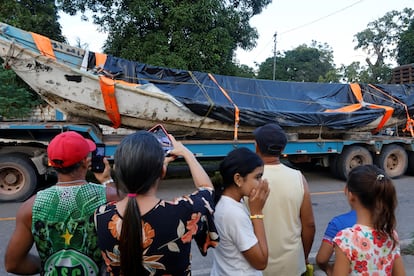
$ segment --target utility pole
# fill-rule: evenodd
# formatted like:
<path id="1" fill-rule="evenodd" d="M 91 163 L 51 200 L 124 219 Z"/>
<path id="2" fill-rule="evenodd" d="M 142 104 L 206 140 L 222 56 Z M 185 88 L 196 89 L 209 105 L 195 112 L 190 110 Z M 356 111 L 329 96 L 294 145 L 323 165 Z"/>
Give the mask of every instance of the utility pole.
<path id="1" fill-rule="evenodd" d="M 276 70 L 276 44 L 277 32 L 275 32 L 274 37 L 274 53 L 273 68 L 273 80 L 275 80 Z"/>

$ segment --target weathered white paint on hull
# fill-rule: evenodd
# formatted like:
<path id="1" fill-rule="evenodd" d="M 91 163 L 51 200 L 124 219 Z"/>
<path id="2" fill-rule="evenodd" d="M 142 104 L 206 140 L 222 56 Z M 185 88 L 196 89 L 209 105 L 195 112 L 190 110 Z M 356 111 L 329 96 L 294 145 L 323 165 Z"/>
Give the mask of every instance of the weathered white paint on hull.
<path id="1" fill-rule="evenodd" d="M 48 103 L 66 114 L 68 118 L 91 121 L 97 123 L 112 125 L 106 113 L 98 76 L 86 71 L 79 70 L 58 62 L 53 59 L 40 55 L 16 45 L 11 45 L 8 41 L 0 40 L 0 56 L 4 57 L 13 70 Z M 147 129 L 157 123 L 162 123 L 172 133 L 182 135 L 213 139 L 233 138 L 234 130 L 234 125 L 225 123 L 206 117 L 200 116 L 192 112 L 170 95 L 159 90 L 155 86 L 151 87 L 137 85 L 133 87 L 120 84 L 115 84 L 115 90 L 122 126 L 132 128 Z M 291 132 L 321 135 L 326 137 L 335 136 L 342 131 L 324 128 L 303 126 L 294 128 L 287 128 L 287 132 Z M 341 132 L 362 131 L 369 131 L 375 129 L 382 117 L 365 126 Z M 254 127 L 238 126 L 239 138 L 250 137 Z M 394 125 L 402 121 L 392 117 L 386 125 Z"/>

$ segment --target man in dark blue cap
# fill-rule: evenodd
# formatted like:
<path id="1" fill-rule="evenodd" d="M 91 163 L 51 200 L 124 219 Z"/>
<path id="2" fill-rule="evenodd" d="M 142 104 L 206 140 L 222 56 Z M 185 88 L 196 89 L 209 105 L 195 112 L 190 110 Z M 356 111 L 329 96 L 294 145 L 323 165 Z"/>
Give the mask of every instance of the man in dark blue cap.
<path id="1" fill-rule="evenodd" d="M 306 271 L 308 262 L 308 256 L 312 246 L 315 233 L 315 226 L 310 193 L 307 182 L 305 178 L 300 171 L 288 167 L 281 163 L 280 157 L 287 143 L 287 138 L 285 133 L 279 125 L 270 123 L 256 129 L 254 133 L 256 144 L 256 152 L 261 157 L 265 164 L 263 178 L 268 180 L 270 190 L 270 194 L 263 210 L 265 229 L 268 242 L 269 254 L 269 259 L 267 267 L 263 272 L 263 275 L 301 275 Z"/>

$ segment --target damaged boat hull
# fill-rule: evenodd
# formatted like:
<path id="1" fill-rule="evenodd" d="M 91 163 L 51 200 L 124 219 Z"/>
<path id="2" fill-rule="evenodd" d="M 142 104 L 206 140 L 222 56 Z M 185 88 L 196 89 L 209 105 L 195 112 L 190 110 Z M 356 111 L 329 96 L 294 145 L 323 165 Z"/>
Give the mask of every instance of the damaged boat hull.
<path id="1" fill-rule="evenodd" d="M 120 119 L 118 126 L 139 129 L 147 129 L 158 123 L 162 123 L 173 135 L 197 138 L 220 139 L 227 138 L 251 138 L 252 132 L 256 127 L 267 122 L 277 122 L 289 132 L 322 137 L 335 137 L 344 133 L 370 131 L 376 129 L 386 113 L 379 109 L 361 112 L 361 117 L 356 113 L 326 112 L 327 108 L 316 101 L 307 103 L 306 107 L 312 106 L 311 111 L 291 110 L 296 100 L 298 104 L 306 93 L 306 85 L 303 92 L 294 90 L 291 94 L 298 93 L 297 99 L 285 99 L 290 101 L 286 110 L 279 110 L 284 104 L 272 106 L 265 103 L 266 99 L 272 98 L 276 104 L 284 99 L 279 95 L 288 93 L 274 89 L 264 95 L 252 94 L 251 100 L 238 101 L 249 93 L 258 91 L 277 83 L 281 87 L 286 87 L 287 83 L 256 80 L 251 80 L 257 87 L 251 89 L 243 83 L 251 83 L 248 79 L 222 76 L 216 76 L 219 82 L 210 74 L 198 73 L 199 79 L 208 79 L 199 83 L 191 72 L 177 70 L 169 72 L 161 68 L 144 65 L 137 65 L 134 70 L 142 69 L 137 75 L 148 77 L 146 83 L 136 83 L 114 82 L 116 110 Z M 38 49 L 29 33 L 0 22 L 0 56 L 5 60 L 5 64 L 12 69 L 49 104 L 66 114 L 70 120 L 87 121 L 113 126 L 114 122 L 108 111 L 108 105 L 103 94 L 101 76 L 97 71 L 84 68 L 83 64 L 89 52 L 62 43 L 51 41 L 54 57 L 49 56 Z M 385 122 L 382 127 L 400 126 L 406 122 L 405 114 L 400 110 Z M 230 83 L 243 85 L 246 92 L 232 94 L 229 86 L 224 85 L 228 79 Z M 210 94 L 201 101 L 197 102 L 197 95 L 210 93 L 214 90 L 224 94 Z M 166 83 L 171 79 L 170 75 L 174 75 L 177 79 L 184 80 L 181 87 L 176 83 Z M 318 94 L 318 89 L 325 90 L 328 84 L 312 84 Z M 350 93 L 343 84 L 335 84 L 342 93 Z M 310 122 L 301 120 L 311 116 L 316 119 Z M 343 105 L 356 103 L 348 94 L 349 101 Z M 252 102 L 260 102 L 261 108 L 254 106 Z M 312 109 L 316 103 L 324 108 Z M 112 65 L 120 60 L 111 59 Z M 191 94 L 180 95 L 182 90 Z M 323 101 L 330 98 L 329 92 Z M 195 88 L 186 91 L 190 85 Z M 163 74 L 168 76 L 163 80 Z M 333 101 L 333 106 L 339 105 Z M 361 118 L 360 123 L 354 123 Z M 240 117 L 236 114 L 239 109 Z M 226 95 L 226 89 L 230 96 Z"/>

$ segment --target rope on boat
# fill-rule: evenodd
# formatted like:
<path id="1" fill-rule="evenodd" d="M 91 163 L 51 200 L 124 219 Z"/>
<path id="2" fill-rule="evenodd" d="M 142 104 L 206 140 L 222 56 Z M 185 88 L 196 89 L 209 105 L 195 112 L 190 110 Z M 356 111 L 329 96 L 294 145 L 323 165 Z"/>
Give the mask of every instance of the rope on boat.
<path id="1" fill-rule="evenodd" d="M 4 68 L 7 69 L 11 69 L 11 65 L 9 63 L 10 59 L 12 56 L 12 54 L 15 42 L 15 39 L 12 39 L 10 45 L 10 46 L 4 59 Z"/>
<path id="2" fill-rule="evenodd" d="M 198 127 L 199 130 L 208 116 L 209 116 L 215 105 L 214 102 L 208 94 L 204 87 L 200 82 L 194 75 L 192 72 L 193 71 L 188 71 L 189 75 L 190 75 L 194 82 L 199 88 L 207 99 L 209 103 L 209 108 L 207 112 L 201 121 Z"/>
<path id="3" fill-rule="evenodd" d="M 210 78 L 217 86 L 223 94 L 230 102 L 234 106 L 235 110 L 235 114 L 234 133 L 234 141 L 237 141 L 238 137 L 238 133 L 239 121 L 240 121 L 239 116 L 239 109 L 237 105 L 236 105 L 228 94 L 218 83 L 214 77 L 211 73 L 207 73 Z"/>

